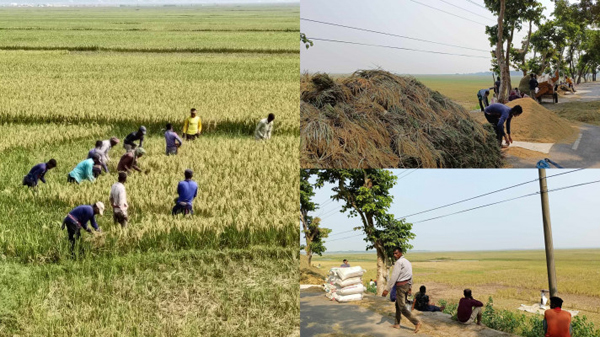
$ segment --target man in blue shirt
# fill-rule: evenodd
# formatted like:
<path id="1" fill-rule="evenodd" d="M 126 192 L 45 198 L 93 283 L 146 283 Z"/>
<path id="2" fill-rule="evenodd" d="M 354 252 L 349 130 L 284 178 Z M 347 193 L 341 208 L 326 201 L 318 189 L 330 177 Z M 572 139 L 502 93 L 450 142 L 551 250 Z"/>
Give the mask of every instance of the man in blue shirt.
<path id="1" fill-rule="evenodd" d="M 489 106 L 489 102 L 488 98 L 490 93 L 490 90 L 494 88 L 485 88 L 487 89 L 482 89 L 478 91 L 477 95 L 480 107 L 482 112 L 484 111 L 484 108 Z"/>
<path id="2" fill-rule="evenodd" d="M 511 137 L 511 121 L 513 117 L 517 117 L 522 114 L 523 111 L 521 106 L 517 105 L 512 108 L 500 103 L 494 103 L 484 109 L 484 114 L 488 122 L 490 122 L 494 127 L 499 145 L 503 147 L 508 147 L 513 141 Z M 502 145 L 502 139 L 504 138 L 506 142 L 506 146 Z M 504 125 L 506 122 L 506 133 L 504 130 Z"/>
<path id="3" fill-rule="evenodd" d="M 127 135 L 124 140 L 124 147 L 126 151 L 130 151 L 132 150 L 136 148 L 134 147 L 143 147 L 144 135 L 145 137 L 146 132 L 146 128 L 145 126 L 141 126 L 138 130 L 137 132 L 133 132 Z M 135 146 L 137 145 L 133 142 L 137 140 L 139 140 L 139 145 Z"/>
<path id="4" fill-rule="evenodd" d="M 76 240 L 78 240 L 80 236 L 80 231 L 82 228 L 91 234 L 93 233 L 87 223 L 90 222 L 90 225 L 98 232 L 102 232 L 95 219 L 95 214 L 103 215 L 105 207 L 102 202 L 97 202 L 93 205 L 80 205 L 72 210 L 63 221 L 62 227 L 61 229 L 67 228 L 68 232 L 68 238 L 71 244 L 71 252 L 74 253 L 74 247 Z"/>
<path id="5" fill-rule="evenodd" d="M 173 130 L 172 124 L 170 123 L 166 125 L 165 139 L 166 141 L 166 155 L 176 155 L 178 151 L 178 149 L 182 144 L 182 140 Z"/>
<path id="6" fill-rule="evenodd" d="M 193 174 L 192 170 L 186 168 L 185 173 L 185 180 L 179 182 L 177 190 L 179 196 L 176 200 L 176 204 L 172 211 L 172 215 L 182 214 L 193 214 L 192 204 L 193 200 L 197 195 L 198 186 L 196 182 L 192 180 Z"/>
<path id="7" fill-rule="evenodd" d="M 55 167 L 57 163 L 55 159 L 51 159 L 46 163 L 42 163 L 35 165 L 23 179 L 23 185 L 30 187 L 36 187 L 38 183 L 38 179 L 39 180 L 46 184 L 45 175 L 47 171 Z"/>

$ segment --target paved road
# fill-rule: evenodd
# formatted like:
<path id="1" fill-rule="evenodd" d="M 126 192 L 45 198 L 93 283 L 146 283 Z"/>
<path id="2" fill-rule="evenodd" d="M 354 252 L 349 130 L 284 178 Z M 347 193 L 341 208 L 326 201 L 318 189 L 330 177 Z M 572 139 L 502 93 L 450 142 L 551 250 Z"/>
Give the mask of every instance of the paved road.
<path id="1" fill-rule="evenodd" d="M 559 104 L 562 103 L 578 101 L 600 101 L 600 82 L 590 82 L 584 83 L 575 86 L 577 91 L 575 95 L 569 94 L 564 95 L 559 98 Z"/>
<path id="2" fill-rule="evenodd" d="M 557 144 L 553 145 L 548 154 L 537 158 L 524 159 L 513 157 L 508 157 L 507 162 L 516 168 L 535 168 L 537 161 L 545 158 L 549 158 L 565 168 L 600 168 L 600 127 L 583 123 L 580 127 L 579 139 L 574 142 L 567 144 Z"/>
<path id="3" fill-rule="evenodd" d="M 428 336 L 421 333 L 415 335 L 411 324 L 407 321 L 403 323 L 411 327 L 405 326 L 400 330 L 391 328 L 393 321 L 390 319 L 365 308 L 356 305 L 331 301 L 325 297 L 323 292 L 316 293 L 301 291 L 300 296 L 301 322 L 300 326 L 301 332 L 301 337 L 308 337 L 321 335 L 346 336 L 363 336 L 384 337 L 389 336 L 400 337 L 409 336 Z M 407 320 L 403 317 L 403 321 Z"/>

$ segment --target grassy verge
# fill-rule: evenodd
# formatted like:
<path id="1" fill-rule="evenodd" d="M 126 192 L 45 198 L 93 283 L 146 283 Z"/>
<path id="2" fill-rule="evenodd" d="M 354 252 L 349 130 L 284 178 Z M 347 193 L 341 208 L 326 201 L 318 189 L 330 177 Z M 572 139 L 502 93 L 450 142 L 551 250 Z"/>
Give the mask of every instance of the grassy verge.
<path id="1" fill-rule="evenodd" d="M 597 125 L 600 125 L 600 101 L 593 102 L 571 102 L 549 105 L 545 107 L 556 112 L 559 116 L 567 119 L 573 121 L 580 122 Z"/>

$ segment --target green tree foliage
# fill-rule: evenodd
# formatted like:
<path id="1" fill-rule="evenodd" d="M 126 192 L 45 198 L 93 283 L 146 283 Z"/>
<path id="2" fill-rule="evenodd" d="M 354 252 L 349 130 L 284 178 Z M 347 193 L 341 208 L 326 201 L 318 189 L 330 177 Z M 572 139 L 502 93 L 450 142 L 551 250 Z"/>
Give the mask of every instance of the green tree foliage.
<path id="1" fill-rule="evenodd" d="M 315 218 L 308 215 L 309 212 L 313 212 L 318 209 L 318 205 L 311 200 L 315 195 L 313 186 L 309 181 L 310 177 L 317 172 L 316 170 L 302 169 L 300 173 L 300 220 L 302 224 L 306 241 L 306 245 L 300 247 L 306 251 L 309 265 L 311 264 L 313 255 L 316 254 L 320 256 L 326 251 L 324 239 L 328 237 L 331 229 L 320 227 L 321 219 L 317 217 Z"/>
<path id="2" fill-rule="evenodd" d="M 303 33 L 300 33 L 300 41 L 305 44 L 306 49 L 307 49 L 312 46 L 313 46 L 313 41 L 312 41 L 306 37 L 307 36 Z"/>
<path id="3" fill-rule="evenodd" d="M 332 190 L 334 194 L 332 199 L 344 202 L 341 212 L 349 211 L 349 217 L 360 217 L 363 226 L 354 229 L 362 229 L 366 235 L 367 249 L 375 249 L 377 254 L 377 284 L 386 284 L 385 278 L 394 246 L 401 246 L 405 249 L 413 248 L 407 242 L 416 236 L 410 232 L 412 225 L 402 220 L 395 219 L 388 211 L 394 198 L 390 192 L 398 179 L 390 171 L 379 169 L 342 169 L 340 170 L 327 170 L 318 172 L 317 186 L 322 187 L 326 182 L 336 185 Z M 378 294 L 383 293 L 384 287 L 378 287 Z"/>

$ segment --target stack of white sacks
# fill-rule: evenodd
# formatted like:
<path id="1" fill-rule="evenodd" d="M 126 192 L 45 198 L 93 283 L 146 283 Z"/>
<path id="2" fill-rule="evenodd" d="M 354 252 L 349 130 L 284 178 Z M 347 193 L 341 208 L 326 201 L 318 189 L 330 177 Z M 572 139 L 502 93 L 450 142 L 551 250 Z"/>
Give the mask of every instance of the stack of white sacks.
<path id="1" fill-rule="evenodd" d="M 328 277 L 324 286 L 327 298 L 341 302 L 361 301 L 363 297 L 363 294 L 366 290 L 362 283 L 362 275 L 367 271 L 358 266 L 357 267 L 337 268 L 331 268 L 328 274 Z"/>

